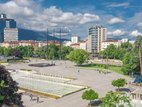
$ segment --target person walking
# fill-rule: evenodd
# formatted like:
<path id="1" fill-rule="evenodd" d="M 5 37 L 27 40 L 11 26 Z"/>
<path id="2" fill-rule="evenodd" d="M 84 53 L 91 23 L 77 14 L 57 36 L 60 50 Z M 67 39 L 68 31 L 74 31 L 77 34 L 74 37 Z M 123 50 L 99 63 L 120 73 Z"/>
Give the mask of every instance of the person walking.
<path id="1" fill-rule="evenodd" d="M 39 103 L 39 97 L 37 97 L 37 103 Z"/>
<path id="2" fill-rule="evenodd" d="M 30 101 L 34 100 L 33 99 L 33 95 L 31 93 L 30 95 Z"/>

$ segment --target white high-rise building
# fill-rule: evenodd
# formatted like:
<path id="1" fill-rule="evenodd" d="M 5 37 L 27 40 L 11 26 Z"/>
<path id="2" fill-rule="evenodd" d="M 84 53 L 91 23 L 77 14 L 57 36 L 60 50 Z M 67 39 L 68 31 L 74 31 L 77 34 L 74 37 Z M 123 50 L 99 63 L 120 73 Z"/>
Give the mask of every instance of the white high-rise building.
<path id="1" fill-rule="evenodd" d="M 4 42 L 17 41 L 18 41 L 18 29 L 16 28 L 5 28 L 4 31 Z"/>
<path id="2" fill-rule="evenodd" d="M 89 32 L 87 46 L 87 50 L 89 53 L 96 54 L 100 52 L 101 50 L 101 46 L 102 42 L 106 40 L 107 38 L 107 29 L 105 27 L 101 26 L 94 26 L 90 28 L 89 27 Z"/>
<path id="3" fill-rule="evenodd" d="M 80 40 L 81 39 L 77 36 L 72 36 L 71 38 L 71 42 L 74 43 L 78 43 Z"/>

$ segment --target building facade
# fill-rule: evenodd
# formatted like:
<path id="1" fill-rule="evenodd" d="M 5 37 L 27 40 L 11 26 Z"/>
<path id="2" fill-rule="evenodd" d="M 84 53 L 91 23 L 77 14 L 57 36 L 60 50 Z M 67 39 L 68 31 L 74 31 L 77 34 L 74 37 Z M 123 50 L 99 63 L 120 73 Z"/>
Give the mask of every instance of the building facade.
<path id="1" fill-rule="evenodd" d="M 4 31 L 4 42 L 17 41 L 18 41 L 18 29 L 16 28 L 5 28 Z"/>
<path id="2" fill-rule="evenodd" d="M 3 42 L 4 40 L 4 29 L 7 28 L 16 28 L 16 21 L 13 19 L 9 19 L 5 16 L 7 15 L 2 13 L 0 15 L 0 42 Z"/>
<path id="3" fill-rule="evenodd" d="M 82 49 L 86 51 L 87 51 L 87 42 L 85 41 L 81 41 L 80 44 L 80 49 Z"/>
<path id="4" fill-rule="evenodd" d="M 71 42 L 74 43 L 78 43 L 80 40 L 79 36 L 72 36 L 71 38 Z"/>
<path id="5" fill-rule="evenodd" d="M 101 51 L 102 51 L 108 47 L 108 46 L 112 44 L 116 46 L 117 47 L 121 45 L 121 40 L 105 40 L 107 41 L 103 41 L 101 47 Z"/>
<path id="6" fill-rule="evenodd" d="M 101 26 L 94 26 L 90 28 L 89 27 L 89 32 L 87 46 L 87 50 L 89 53 L 96 54 L 100 52 L 101 50 L 102 41 L 105 41 L 107 38 L 107 29 L 105 27 Z"/>

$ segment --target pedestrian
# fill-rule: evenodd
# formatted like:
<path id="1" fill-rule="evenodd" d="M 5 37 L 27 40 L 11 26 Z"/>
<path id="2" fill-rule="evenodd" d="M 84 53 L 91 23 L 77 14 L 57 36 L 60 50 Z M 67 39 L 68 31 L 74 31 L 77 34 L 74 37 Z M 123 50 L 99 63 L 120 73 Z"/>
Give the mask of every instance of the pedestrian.
<path id="1" fill-rule="evenodd" d="M 34 100 L 33 99 L 33 95 L 31 93 L 30 95 L 30 101 Z"/>
<path id="2" fill-rule="evenodd" d="M 78 73 L 80 73 L 80 70 L 78 70 Z"/>
<path id="3" fill-rule="evenodd" d="M 100 69 L 99 72 L 100 73 L 101 73 Z"/>
<path id="4" fill-rule="evenodd" d="M 39 103 L 39 97 L 37 97 L 37 103 Z"/>

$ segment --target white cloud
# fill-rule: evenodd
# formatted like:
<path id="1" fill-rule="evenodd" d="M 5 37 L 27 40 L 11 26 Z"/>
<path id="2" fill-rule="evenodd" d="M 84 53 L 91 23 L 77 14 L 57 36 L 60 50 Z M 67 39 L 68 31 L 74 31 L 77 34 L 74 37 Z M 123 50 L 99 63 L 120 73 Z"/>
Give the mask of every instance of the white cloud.
<path id="1" fill-rule="evenodd" d="M 125 21 L 119 18 L 115 17 L 115 18 L 110 19 L 108 23 L 111 24 L 113 24 L 125 22 Z"/>
<path id="2" fill-rule="evenodd" d="M 142 27 L 142 22 L 141 22 L 137 24 L 138 27 Z"/>
<path id="3" fill-rule="evenodd" d="M 13 0 L 5 3 L 0 3 L 0 8 L 1 12 L 6 13 L 8 17 L 13 18 L 17 21 L 17 23 L 20 27 L 24 27 L 30 29 L 40 30 L 44 30 L 48 27 L 57 26 L 76 25 L 85 24 L 91 22 L 97 21 L 99 20 L 99 16 L 95 14 L 85 13 L 77 13 L 75 14 L 71 12 L 65 12 L 60 9 L 59 9 L 54 6 L 53 6 L 46 8 L 43 7 L 33 0 Z"/>
<path id="4" fill-rule="evenodd" d="M 137 31 L 139 30 L 135 30 L 131 32 L 130 35 L 135 36 L 142 35 L 142 32 Z"/>
<path id="5" fill-rule="evenodd" d="M 125 34 L 126 32 L 119 29 L 118 29 L 114 31 L 110 31 L 112 32 L 109 31 L 107 34 L 109 35 L 112 36 L 120 36 Z"/>
<path id="6" fill-rule="evenodd" d="M 114 3 L 107 6 L 108 7 L 126 7 L 130 5 L 129 3 L 125 2 L 123 3 Z"/>
<path id="7" fill-rule="evenodd" d="M 99 16 L 98 15 L 88 14 L 90 13 L 85 13 L 80 21 L 80 24 L 83 24 L 91 21 L 95 21 L 99 20 Z"/>

